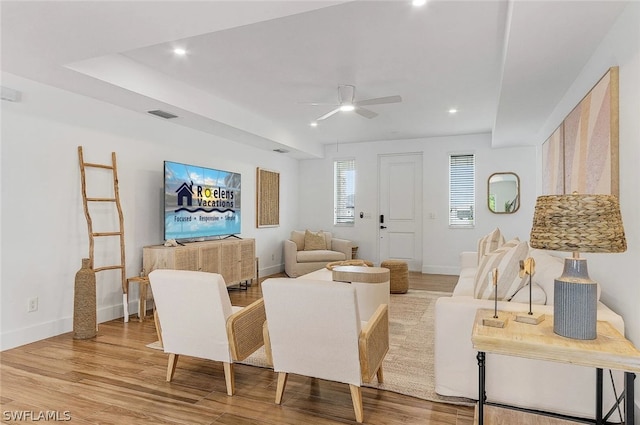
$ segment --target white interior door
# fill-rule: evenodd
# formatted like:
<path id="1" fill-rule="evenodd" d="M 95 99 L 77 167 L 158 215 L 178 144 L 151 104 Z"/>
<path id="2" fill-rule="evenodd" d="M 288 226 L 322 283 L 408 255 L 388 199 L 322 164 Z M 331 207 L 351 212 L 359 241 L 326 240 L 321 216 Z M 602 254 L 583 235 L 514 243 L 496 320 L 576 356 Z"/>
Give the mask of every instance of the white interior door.
<path id="1" fill-rule="evenodd" d="M 422 271 L 422 153 L 413 153 L 411 154 L 385 155 L 379 156 L 379 262 L 389 259 L 406 260 L 411 271 Z"/>

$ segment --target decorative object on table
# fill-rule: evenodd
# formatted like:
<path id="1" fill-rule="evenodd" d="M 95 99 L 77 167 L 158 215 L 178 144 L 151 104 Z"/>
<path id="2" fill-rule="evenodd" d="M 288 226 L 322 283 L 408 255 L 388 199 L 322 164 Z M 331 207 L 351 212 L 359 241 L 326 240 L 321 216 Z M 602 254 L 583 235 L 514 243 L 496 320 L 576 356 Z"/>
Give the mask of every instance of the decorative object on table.
<path id="1" fill-rule="evenodd" d="M 485 317 L 482 322 L 484 326 L 488 326 L 492 327 L 503 328 L 505 327 L 507 321 L 507 317 L 501 318 L 498 315 L 497 305 L 498 297 L 498 290 L 497 286 L 498 282 L 498 269 L 494 268 L 492 272 L 492 279 L 494 290 L 494 313 L 492 317 Z"/>
<path id="2" fill-rule="evenodd" d="M 334 261 L 329 263 L 325 266 L 327 270 L 332 270 L 338 266 L 355 266 L 372 267 L 374 266 L 373 262 L 365 260 L 359 259 L 352 259 L 350 260 Z"/>
<path id="3" fill-rule="evenodd" d="M 82 258 L 82 268 L 75 274 L 74 299 L 73 334 L 73 339 L 87 339 L 95 337 L 97 333 L 96 290 L 96 277 L 89 258 Z"/>
<path id="4" fill-rule="evenodd" d="M 516 315 L 516 321 L 519 322 L 536 325 L 544 320 L 544 313 L 532 313 L 532 276 L 535 272 L 535 262 L 532 257 L 528 257 L 528 258 L 520 262 L 520 277 L 529 276 L 529 310 L 526 314 L 524 313 L 520 313 Z"/>
<path id="5" fill-rule="evenodd" d="M 531 248 L 573 252 L 572 258 L 565 258 L 563 274 L 554 281 L 554 332 L 559 335 L 576 339 L 588 340 L 596 338 L 597 306 L 597 284 L 589 278 L 586 259 L 579 257 L 579 252 L 602 253 L 622 252 L 626 250 L 626 242 L 619 205 L 617 197 L 610 195 L 585 195 L 574 194 L 541 196 L 537 198 L 530 240 Z"/>

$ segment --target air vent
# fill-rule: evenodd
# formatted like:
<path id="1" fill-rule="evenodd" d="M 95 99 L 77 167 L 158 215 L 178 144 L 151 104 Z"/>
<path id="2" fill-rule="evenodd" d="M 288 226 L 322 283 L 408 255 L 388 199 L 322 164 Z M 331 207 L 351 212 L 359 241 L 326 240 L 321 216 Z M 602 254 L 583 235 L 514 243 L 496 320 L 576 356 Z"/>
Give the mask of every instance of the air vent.
<path id="1" fill-rule="evenodd" d="M 20 102 L 21 98 L 21 92 L 18 91 L 4 86 L 1 86 L 1 99 L 13 102 Z"/>
<path id="2" fill-rule="evenodd" d="M 177 118 L 178 116 L 165 111 L 159 110 L 152 110 L 147 112 L 150 114 L 155 115 L 162 118 L 166 119 L 170 119 Z"/>
<path id="3" fill-rule="evenodd" d="M 290 151 L 280 148 L 276 148 L 278 149 L 273 149 L 274 152 L 281 153 L 287 153 Z"/>

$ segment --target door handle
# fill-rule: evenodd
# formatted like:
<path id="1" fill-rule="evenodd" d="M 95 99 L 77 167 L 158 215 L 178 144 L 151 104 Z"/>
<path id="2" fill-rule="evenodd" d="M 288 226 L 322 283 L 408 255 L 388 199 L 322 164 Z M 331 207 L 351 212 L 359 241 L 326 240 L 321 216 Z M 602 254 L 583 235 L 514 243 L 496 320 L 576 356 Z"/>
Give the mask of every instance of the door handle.
<path id="1" fill-rule="evenodd" d="M 385 229 L 388 227 L 386 226 L 381 225 L 380 228 L 381 229 Z"/>

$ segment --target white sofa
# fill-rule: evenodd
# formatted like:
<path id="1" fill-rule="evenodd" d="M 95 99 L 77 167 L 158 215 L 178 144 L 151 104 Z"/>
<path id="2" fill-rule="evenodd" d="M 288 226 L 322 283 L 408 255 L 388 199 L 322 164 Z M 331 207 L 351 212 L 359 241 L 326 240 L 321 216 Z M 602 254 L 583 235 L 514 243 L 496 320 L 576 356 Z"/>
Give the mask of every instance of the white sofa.
<path id="1" fill-rule="evenodd" d="M 298 277 L 323 268 L 330 262 L 348 260 L 352 259 L 352 242 L 348 240 L 342 239 L 334 238 L 330 232 L 323 232 L 325 239 L 325 249 L 305 250 L 305 231 L 301 231 L 293 230 L 290 239 L 284 241 L 284 251 L 285 273 L 292 278 Z"/>
<path id="2" fill-rule="evenodd" d="M 486 354 L 486 392 L 488 401 L 559 413 L 593 418 L 595 413 L 596 372 L 593 368 L 497 355 Z M 474 281 L 478 260 L 477 253 L 466 252 L 461 254 L 461 269 L 459 279 L 451 297 L 441 297 L 436 301 L 435 311 L 435 391 L 441 395 L 478 399 L 478 367 L 476 357 L 477 352 L 472 347 L 471 332 L 477 309 L 494 309 L 494 300 L 474 299 Z M 536 265 L 533 281 L 539 299 L 546 297 L 546 305 L 533 305 L 533 311 L 553 315 L 553 296 L 554 278 L 560 276 L 563 268 L 563 259 L 552 256 L 543 251 L 531 249 L 528 254 L 535 259 Z M 498 310 L 528 312 L 528 288 L 523 294 L 518 293 L 511 302 L 498 301 Z M 598 320 L 608 321 L 624 335 L 624 323 L 622 318 L 598 300 Z M 607 373 L 605 373 L 604 400 L 605 413 L 615 400 Z M 623 388 L 623 373 L 613 371 L 618 395 Z"/>

